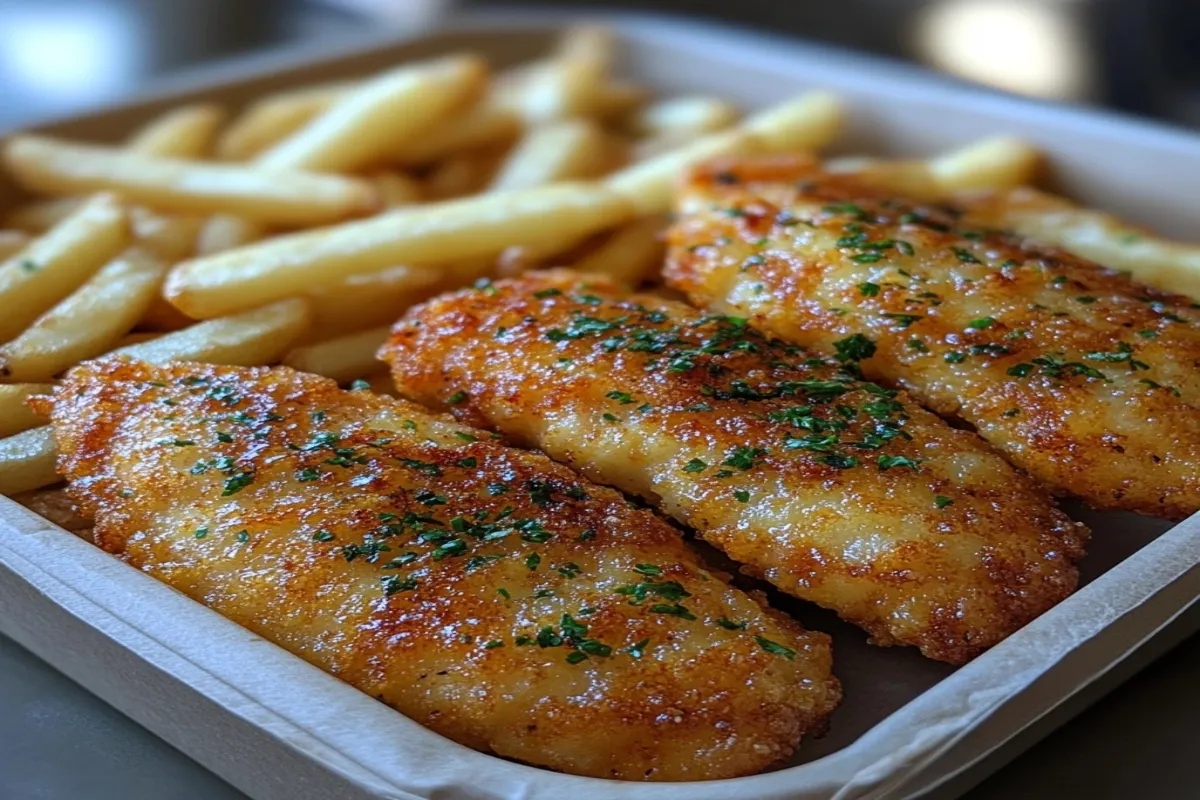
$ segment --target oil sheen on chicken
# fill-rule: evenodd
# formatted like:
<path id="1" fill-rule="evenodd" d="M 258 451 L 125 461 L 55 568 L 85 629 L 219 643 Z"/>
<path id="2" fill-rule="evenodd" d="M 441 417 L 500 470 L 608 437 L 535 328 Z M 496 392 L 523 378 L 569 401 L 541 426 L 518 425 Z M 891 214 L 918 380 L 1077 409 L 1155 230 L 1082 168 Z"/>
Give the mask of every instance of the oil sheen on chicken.
<path id="1" fill-rule="evenodd" d="M 532 275 L 433 299 L 399 322 L 382 354 L 391 363 L 398 390 L 427 404 L 450 409 L 464 421 L 494 427 L 525 446 L 536 446 L 592 478 L 644 497 L 789 594 L 817 602 L 866 629 L 878 644 L 912 644 L 933 658 L 962 663 L 1000 640 L 1070 594 L 1078 581 L 1074 565 L 1088 532 L 1058 511 L 1046 496 L 970 433 L 953 429 L 904 395 L 858 379 L 856 360 L 867 356 L 865 340 L 851 336 L 837 345 L 840 358 L 821 357 L 759 336 L 740 319 L 698 312 L 686 305 L 645 295 L 628 296 L 607 280 L 562 271 Z"/>
<path id="2" fill-rule="evenodd" d="M 1097 508 L 1129 510 L 1177 519 L 1200 510 L 1200 314 L 1190 300 L 1133 283 L 1127 276 L 1011 234 L 970 223 L 956 207 L 917 203 L 864 186 L 848 175 L 826 175 L 810 165 L 775 159 L 714 164 L 695 173 L 682 194 L 679 219 L 671 234 L 667 280 L 696 303 L 748 318 L 752 325 L 787 341 L 831 351 L 838 340 L 854 334 L 870 339 L 875 353 L 860 363 L 866 376 L 905 388 L 936 413 L 965 420 L 1016 465 L 1059 492 L 1079 496 Z"/>
<path id="3" fill-rule="evenodd" d="M 491 437 L 401 401 L 337 388 L 330 380 L 281 368 L 272 370 L 184 365 L 160 367 L 108 359 L 71 370 L 51 402 L 62 470 L 81 509 L 95 518 L 97 545 L 447 737 L 478 749 L 580 775 L 641 780 L 698 780 L 752 774 L 790 755 L 804 734 L 820 728 L 840 697 L 827 636 L 810 632 L 711 573 L 670 525 L 544 457 L 499 445 Z"/>

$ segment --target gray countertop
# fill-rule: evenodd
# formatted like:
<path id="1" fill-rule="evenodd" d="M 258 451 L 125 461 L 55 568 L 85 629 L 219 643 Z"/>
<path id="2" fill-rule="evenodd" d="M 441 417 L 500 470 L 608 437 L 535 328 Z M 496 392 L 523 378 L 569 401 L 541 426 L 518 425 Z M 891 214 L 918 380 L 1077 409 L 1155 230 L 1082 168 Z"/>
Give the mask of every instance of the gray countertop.
<path id="1" fill-rule="evenodd" d="M 245 796 L 4 637 L 0 636 L 0 799 L 11 800 L 242 800 Z M 1065 798 L 1185 800 L 1200 798 L 1200 772 L 1194 754 L 1196 712 L 1200 705 L 1200 635 L 1190 639 L 967 794 L 968 800 L 1061 800 Z"/>

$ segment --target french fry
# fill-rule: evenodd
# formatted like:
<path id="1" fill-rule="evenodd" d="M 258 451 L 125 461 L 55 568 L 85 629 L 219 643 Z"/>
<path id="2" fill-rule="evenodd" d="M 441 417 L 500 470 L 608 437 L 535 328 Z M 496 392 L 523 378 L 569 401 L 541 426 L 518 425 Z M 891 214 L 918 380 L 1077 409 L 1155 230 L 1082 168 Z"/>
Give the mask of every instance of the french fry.
<path id="1" fill-rule="evenodd" d="M 824 161 L 823 168 L 832 173 L 853 174 L 863 182 L 911 197 L 926 200 L 942 199 L 945 194 L 937 180 L 930 171 L 927 162 L 916 160 L 889 160 L 859 157 L 842 157 Z"/>
<path id="2" fill-rule="evenodd" d="M 597 119 L 608 122 L 633 114 L 650 98 L 650 91 L 645 87 L 628 81 L 612 80 L 599 87 L 593 99 L 594 114 Z"/>
<path id="3" fill-rule="evenodd" d="M 639 136 L 658 136 L 676 134 L 694 135 L 716 131 L 729 127 L 737 122 L 739 115 L 738 109 L 730 103 L 719 98 L 704 95 L 694 96 L 684 95 L 652 103 L 633 114 L 626 125 L 630 131 Z"/>
<path id="4" fill-rule="evenodd" d="M 97 272 L 90 280 L 44 315 L 12 341 L 0 347 L 0 377 L 10 381 L 43 382 L 78 362 L 105 352 L 136 324 L 152 300 L 165 272 L 165 264 L 138 248 L 132 248 Z"/>
<path id="5" fill-rule="evenodd" d="M 631 165 L 604 178 L 602 183 L 623 196 L 633 204 L 639 215 L 652 215 L 668 211 L 673 203 L 675 182 L 691 166 L 717 156 L 750 154 L 756 151 L 758 139 L 739 128 L 702 137 L 683 147 Z"/>
<path id="6" fill-rule="evenodd" d="M 169 110 L 140 130 L 124 145 L 128 150 L 146 155 L 181 158 L 201 158 L 207 155 L 217 131 L 226 116 L 219 106 L 198 103 Z"/>
<path id="7" fill-rule="evenodd" d="M 519 108 L 525 119 L 533 124 L 574 117 L 594 115 L 597 110 L 596 100 L 607 81 L 613 58 L 614 44 L 611 32 L 607 28 L 589 25 L 572 28 L 564 36 L 552 61 L 531 75 L 518 95 Z"/>
<path id="8" fill-rule="evenodd" d="M 203 218 L 190 215 L 166 215 L 157 213 L 143 207 L 133 207 L 130 211 L 130 218 L 135 242 L 141 247 L 167 262 L 175 262 L 195 252 L 199 233 L 203 224 Z"/>
<path id="9" fill-rule="evenodd" d="M 53 385 L 48 383 L 0 384 L 0 438 L 7 437 L 44 424 L 45 420 L 28 408 L 25 402 L 28 397 L 39 394 L 50 394 L 53 390 Z"/>
<path id="10" fill-rule="evenodd" d="M 294 349 L 285 356 L 282 363 L 295 369 L 325 376 L 342 383 L 379 371 L 381 363 L 376 357 L 376 353 L 387 339 L 390 332 L 390 326 L 385 325 L 345 336 Z"/>
<path id="11" fill-rule="evenodd" d="M 0 307 L 5 310 L 0 316 L 0 342 L 11 340 L 46 311 L 74 291 L 129 243 L 130 233 L 127 212 L 110 195 L 100 195 L 90 200 L 64 221 L 0 265 Z"/>
<path id="12" fill-rule="evenodd" d="M 606 177 L 603 183 L 634 203 L 639 214 L 647 215 L 666 212 L 672 207 L 674 182 L 691 166 L 713 157 L 785 152 L 818 148 L 832 139 L 839 129 L 843 114 L 840 100 L 827 92 L 812 92 L 753 115 L 735 128 L 706 135 L 678 149 L 629 166 Z"/>
<path id="13" fill-rule="evenodd" d="M 275 363 L 304 332 L 310 324 L 310 313 L 306 303 L 300 299 L 293 298 L 239 314 L 202 322 L 185 329 L 166 334 L 155 339 L 113 350 L 110 354 L 156 363 L 175 361 L 197 361 L 206 363 L 248 366 Z"/>
<path id="14" fill-rule="evenodd" d="M 43 425 L 0 440 L 0 494 L 8 496 L 45 487 L 61 481 L 56 471 L 57 450 L 51 425 Z"/>
<path id="15" fill-rule="evenodd" d="M 150 331 L 136 331 L 127 334 L 120 339 L 117 344 L 118 347 L 127 347 L 135 344 L 139 344 L 153 340 L 163 335 L 162 333 Z"/>
<path id="16" fill-rule="evenodd" d="M 1008 137 L 998 137 L 984 140 L 931 159 L 927 163 L 932 175 L 944 192 L 949 193 L 958 191 L 980 189 L 1002 190 L 1033 183 L 1042 161 L 1042 153 L 1028 143 Z"/>
<path id="17" fill-rule="evenodd" d="M 613 232 L 605 241 L 575 264 L 575 269 L 584 273 L 602 274 L 634 287 L 657 274 L 661 268 L 665 257 L 665 244 L 662 237 L 668 223 L 664 217 L 656 215 L 635 221 Z"/>
<path id="18" fill-rule="evenodd" d="M 370 178 L 383 205 L 387 208 L 394 208 L 419 203 L 422 199 L 422 188 L 420 182 L 403 173 L 392 171 L 380 171 Z"/>
<path id="19" fill-rule="evenodd" d="M 1128 271 L 1135 280 L 1196 299 L 1200 297 L 1200 245 L 1168 241 L 1130 225 L 1108 213 L 1079 207 L 1067 200 L 1022 186 L 1009 192 L 990 193 L 981 197 L 960 198 L 968 210 L 967 219 L 979 224 L 1011 230 L 1035 240 L 1064 249 L 1073 254 L 1113 269 Z"/>
<path id="20" fill-rule="evenodd" d="M 492 192 L 525 189 L 565 180 L 588 178 L 601 174 L 609 163 L 608 135 L 595 123 L 584 119 L 571 119 L 532 129 L 510 152 L 487 189 Z"/>
<path id="21" fill-rule="evenodd" d="M 216 214 L 204 221 L 196 238 L 195 251 L 200 256 L 210 255 L 243 246 L 263 238 L 266 233 L 266 226 L 245 218 L 227 214 Z"/>
<path id="22" fill-rule="evenodd" d="M 312 312 L 313 324 L 309 337 L 315 341 L 334 338 L 367 328 L 390 324 L 400 317 L 409 307 L 447 289 L 465 285 L 487 274 L 493 265 L 490 258 L 431 269 L 400 266 L 378 272 L 355 275 L 333 284 L 312 288 L 303 295 L 308 302 Z"/>
<path id="23" fill-rule="evenodd" d="M 196 323 L 196 320 L 188 316 L 171 304 L 161 295 L 161 286 L 159 292 L 155 295 L 149 307 L 138 324 L 138 328 L 152 332 L 164 332 L 180 330 Z"/>
<path id="24" fill-rule="evenodd" d="M 454 154 L 497 146 L 513 141 L 520 135 L 523 125 L 520 115 L 512 109 L 502 106 L 493 95 L 436 124 L 418 137 L 405 141 L 390 151 L 386 160 L 405 166 L 420 166 L 434 163 Z"/>
<path id="25" fill-rule="evenodd" d="M 835 94 L 822 91 L 814 91 L 749 116 L 743 120 L 740 127 L 758 138 L 760 152 L 773 153 L 784 153 L 819 149 L 833 140 L 841 129 L 845 114 L 843 103 Z"/>
<path id="26" fill-rule="evenodd" d="M 591 184 L 563 183 L 517 192 L 491 194 L 454 201 L 398 209 L 367 219 L 322 229 L 280 236 L 226 253 L 183 262 L 169 275 L 163 292 L 171 302 L 192 317 L 209 318 L 289 296 L 354 275 L 380 271 L 394 265 L 429 266 L 495 256 L 508 246 L 539 246 L 574 237 L 580 239 L 622 223 L 633 215 L 628 201 L 611 190 Z"/>
<path id="27" fill-rule="evenodd" d="M 0 261 L 7 259 L 27 247 L 31 241 L 29 236 L 25 232 L 14 230 L 0 230 Z"/>
<path id="28" fill-rule="evenodd" d="M 60 223 L 77 210 L 84 202 L 84 198 L 74 197 L 64 197 L 33 201 L 20 206 L 5 217 L 5 225 L 30 233 L 42 233 Z"/>
<path id="29" fill-rule="evenodd" d="M 76 144 L 39 136 L 15 136 L 7 142 L 3 159 L 19 184 L 29 190 L 51 194 L 77 194 L 112 189 L 131 201 L 159 210 L 199 213 L 226 212 L 281 225 L 300 225 L 328 223 L 375 208 L 374 190 L 364 181 L 331 175 L 273 171 L 247 167 L 140 155 L 102 147 Z"/>
<path id="30" fill-rule="evenodd" d="M 325 172 L 352 172 L 376 163 L 391 150 L 427 132 L 429 128 L 448 117 L 482 91 L 487 77 L 487 64 L 474 56 L 455 56 L 393 69 L 367 81 L 341 98 L 322 114 L 300 130 L 256 158 L 254 163 L 269 169 L 303 169 Z"/>
<path id="31" fill-rule="evenodd" d="M 421 190 L 423 195 L 431 200 L 440 201 L 472 195 L 484 188 L 495 170 L 497 159 L 482 153 L 456 155 L 447 159 L 438 165 L 427 178 Z"/>
<path id="32" fill-rule="evenodd" d="M 233 161 L 249 160 L 294 133 L 326 110 L 352 88 L 352 84 L 338 83 L 314 86 L 275 94 L 255 102 L 239 115 L 218 138 L 215 148 L 217 158 Z"/>

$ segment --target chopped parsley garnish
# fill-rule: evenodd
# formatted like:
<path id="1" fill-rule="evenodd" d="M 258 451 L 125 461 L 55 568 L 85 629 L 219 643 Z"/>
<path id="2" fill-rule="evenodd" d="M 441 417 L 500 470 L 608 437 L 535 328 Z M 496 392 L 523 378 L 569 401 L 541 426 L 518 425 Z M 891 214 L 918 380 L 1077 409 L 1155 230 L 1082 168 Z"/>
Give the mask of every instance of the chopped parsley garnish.
<path id="1" fill-rule="evenodd" d="M 644 654 L 650 642 L 650 638 L 644 638 L 637 642 L 627 650 L 631 657 L 640 659 Z"/>
<path id="2" fill-rule="evenodd" d="M 253 482 L 255 475 L 251 472 L 243 472 L 228 477 L 224 482 L 221 496 L 230 496 L 240 491 Z"/>
<path id="3" fill-rule="evenodd" d="M 383 576 L 381 580 L 385 596 L 390 596 L 399 592 L 415 590 L 418 585 L 417 579 L 411 577 L 403 578 L 393 575 Z"/>
<path id="4" fill-rule="evenodd" d="M 743 490 L 735 490 L 734 495 L 736 500 L 741 503 L 747 503 L 750 498 L 750 492 Z"/>
<path id="5" fill-rule="evenodd" d="M 319 469 L 311 467 L 307 467 L 297 472 L 296 479 L 301 482 L 306 482 L 318 480 L 321 476 L 321 473 Z"/>
<path id="6" fill-rule="evenodd" d="M 328 542 L 334 539 L 334 534 L 327 530 L 321 529 L 313 534 L 312 539 L 317 542 Z"/>
<path id="7" fill-rule="evenodd" d="M 878 470 L 883 471 L 896 467 L 908 467 L 914 470 L 918 470 L 920 461 L 902 456 L 898 456 L 880 455 L 877 460 Z"/>
<path id="8" fill-rule="evenodd" d="M 989 328 L 996 324 L 997 320 L 992 317 L 984 317 L 970 320 L 967 326 L 973 329 L 981 330 Z"/>
<path id="9" fill-rule="evenodd" d="M 740 446 L 735 448 L 725 460 L 721 462 L 722 466 L 734 467 L 746 471 L 751 469 L 754 465 L 754 459 L 761 456 L 766 455 L 766 451 L 761 449 L 745 446 Z"/>
<path id="10" fill-rule="evenodd" d="M 797 652 L 761 636 L 754 636 L 755 640 L 763 650 L 774 655 L 779 655 L 793 661 Z"/>
<path id="11" fill-rule="evenodd" d="M 871 358 L 875 353 L 877 348 L 874 342 L 866 336 L 857 333 L 834 342 L 835 351 L 839 360 L 843 362 L 855 362 Z"/>
<path id="12" fill-rule="evenodd" d="M 881 315 L 896 322 L 899 328 L 904 329 L 923 318 L 923 316 L 914 314 L 886 312 Z"/>
<path id="13" fill-rule="evenodd" d="M 524 563 L 528 570 L 532 571 L 536 571 L 541 562 L 541 558 L 539 554 L 534 552 L 527 556 Z"/>
<path id="14" fill-rule="evenodd" d="M 632 396 L 626 392 L 614 390 L 606 393 L 605 397 L 611 399 L 616 400 L 622 404 L 629 404 L 633 402 Z"/>
<path id="15" fill-rule="evenodd" d="M 452 405 L 456 405 L 465 401 L 469 396 L 467 392 L 460 390 L 450 395 L 446 400 L 447 404 Z"/>
<path id="16" fill-rule="evenodd" d="M 951 498 L 937 494 L 935 497 L 935 506 L 937 509 L 941 509 L 953 504 L 955 502 Z"/>
<path id="17" fill-rule="evenodd" d="M 736 622 L 725 617 L 721 617 L 716 620 L 717 624 L 723 628 L 730 630 L 744 630 L 748 627 L 746 621 Z"/>
<path id="18" fill-rule="evenodd" d="M 673 604 L 657 604 L 649 607 L 650 612 L 680 617 L 684 619 L 695 620 L 696 618 L 687 608 L 677 603 Z"/>

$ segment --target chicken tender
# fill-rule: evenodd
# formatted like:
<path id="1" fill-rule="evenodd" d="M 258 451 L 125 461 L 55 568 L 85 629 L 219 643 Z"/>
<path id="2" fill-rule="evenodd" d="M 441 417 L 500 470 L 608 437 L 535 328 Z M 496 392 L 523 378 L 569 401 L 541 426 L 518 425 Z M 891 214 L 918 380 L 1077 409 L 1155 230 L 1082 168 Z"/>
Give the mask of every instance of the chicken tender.
<path id="1" fill-rule="evenodd" d="M 765 339 L 740 319 L 702 312 L 649 295 L 625 295 L 606 279 L 559 272 L 535 274 L 437 298 L 408 312 L 383 350 L 400 392 L 475 424 L 493 426 L 524 446 L 535 446 L 599 482 L 607 483 L 654 503 L 735 559 L 790 594 L 821 604 L 866 629 L 878 645 L 913 644 L 929 657 L 957 663 L 967 661 L 1063 599 L 1074 589 L 1086 530 L 1060 513 L 1038 489 L 968 432 L 954 430 L 902 394 L 859 379 L 856 361 L 869 355 L 867 341 L 852 336 L 837 344 L 840 361 Z"/>
<path id="2" fill-rule="evenodd" d="M 1096 508 L 1127 510 L 1176 519 L 1200 509 L 1200 312 L 1189 299 L 1136 284 L 1124 275 L 1010 233 L 972 224 L 958 207 L 909 201 L 868 187 L 849 176 L 824 174 L 815 168 L 776 160 L 719 163 L 694 174 L 681 197 L 681 216 L 670 234 L 669 282 L 699 304 L 744 317 L 768 334 L 802 345 L 829 351 L 851 334 L 869 340 L 874 353 L 859 364 L 867 377 L 905 388 L 936 413 L 965 421 L 1014 464 L 1059 492 L 1078 496 Z"/>
<path id="3" fill-rule="evenodd" d="M 288 370 L 181 365 L 163 367 L 111 359 L 80 365 L 40 407 L 52 413 L 64 471 L 81 512 L 96 519 L 95 542 L 102 548 L 449 738 L 478 749 L 579 775 L 621 779 L 698 780 L 752 774 L 790 755 L 803 734 L 819 728 L 840 698 L 826 635 L 809 632 L 709 571 L 670 525 L 543 457 L 496 444 L 488 434 L 431 415 L 410 404 L 360 392 L 343 392 L 330 380 Z"/>

